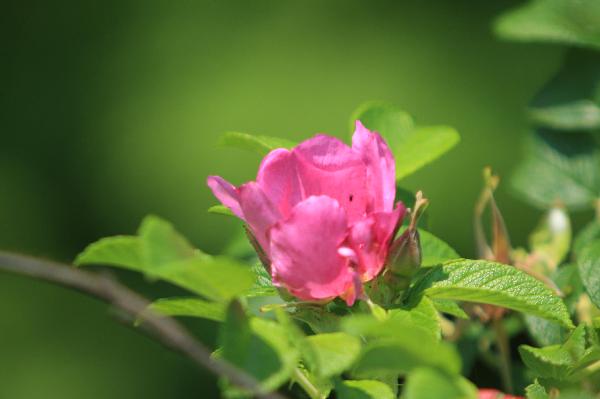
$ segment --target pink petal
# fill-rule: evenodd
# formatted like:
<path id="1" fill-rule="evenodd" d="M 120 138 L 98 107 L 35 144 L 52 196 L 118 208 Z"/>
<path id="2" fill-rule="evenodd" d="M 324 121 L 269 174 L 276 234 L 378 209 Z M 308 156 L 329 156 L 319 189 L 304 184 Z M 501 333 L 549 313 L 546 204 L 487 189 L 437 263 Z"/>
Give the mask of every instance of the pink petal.
<path id="1" fill-rule="evenodd" d="M 366 182 L 367 190 L 370 194 L 370 201 L 368 205 L 368 211 L 382 212 L 380 211 L 388 212 L 392 210 L 395 197 L 395 162 L 392 154 L 388 146 L 381 136 L 376 132 L 372 132 L 363 126 L 361 122 L 356 120 L 356 128 L 352 140 L 352 149 L 358 153 L 366 166 Z"/>
<path id="2" fill-rule="evenodd" d="M 285 149 L 275 149 L 268 154 L 263 160 L 260 166 L 257 177 L 257 182 L 267 196 L 276 205 L 283 217 L 289 216 L 292 208 L 303 199 L 301 187 L 297 171 L 295 158 L 289 150 Z"/>
<path id="3" fill-rule="evenodd" d="M 247 222 L 259 243 L 267 255 L 269 255 L 269 248 L 267 232 L 281 217 L 279 212 L 269 198 L 265 194 L 259 185 L 255 182 L 249 182 L 239 187 L 239 195 L 241 208 Z"/>
<path id="4" fill-rule="evenodd" d="M 207 184 L 215 196 L 221 203 L 227 207 L 237 216 L 244 220 L 244 216 L 240 206 L 240 201 L 239 194 L 235 186 L 218 176 L 209 176 L 207 179 Z"/>
<path id="5" fill-rule="evenodd" d="M 368 196 L 366 184 L 366 169 L 361 157 L 345 144 L 338 139 L 323 135 L 318 135 L 302 143 L 292 151 L 297 160 L 297 169 L 305 196 L 318 195 L 326 195 L 337 200 L 342 207 L 346 210 L 348 219 L 352 223 L 365 215 Z"/>
<path id="6" fill-rule="evenodd" d="M 346 290 L 341 296 L 346 302 L 347 306 L 352 306 L 357 299 L 364 298 L 363 284 L 359 275 L 357 272 L 353 271 L 352 274 L 353 278 L 352 279 L 352 285 L 346 289 Z"/>
<path id="7" fill-rule="evenodd" d="M 385 263 L 388 254 L 389 246 L 406 211 L 405 206 L 400 202 L 392 212 L 378 212 L 370 214 L 368 216 L 352 225 L 349 240 L 350 244 L 357 255 L 358 259 L 357 269 L 364 281 L 368 281 L 378 275 Z"/>
<path id="8" fill-rule="evenodd" d="M 293 209 L 289 218 L 276 224 L 270 231 L 272 269 L 273 279 L 275 283 L 283 285 L 294 295 L 305 300 L 316 300 L 333 298 L 342 294 L 352 285 L 352 271 L 347 260 L 337 253 L 347 237 L 347 218 L 344 210 L 337 201 L 326 196 L 312 196 L 301 202 Z"/>

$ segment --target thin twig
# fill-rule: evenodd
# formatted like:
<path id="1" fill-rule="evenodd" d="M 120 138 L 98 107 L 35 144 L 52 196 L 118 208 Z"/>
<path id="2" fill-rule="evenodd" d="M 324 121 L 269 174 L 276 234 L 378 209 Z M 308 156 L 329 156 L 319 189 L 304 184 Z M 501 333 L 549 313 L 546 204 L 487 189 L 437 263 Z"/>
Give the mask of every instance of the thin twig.
<path id="1" fill-rule="evenodd" d="M 503 384 L 503 388 L 506 393 L 513 394 L 513 386 L 511 368 L 509 339 L 501 319 L 495 317 L 492 322 L 496 337 L 496 342 L 498 346 L 500 358 L 500 370 Z"/>
<path id="2" fill-rule="evenodd" d="M 205 346 L 199 342 L 178 322 L 172 318 L 158 315 L 147 310 L 149 301 L 116 281 L 105 276 L 85 271 L 63 264 L 8 252 L 0 251 L 0 270 L 51 282 L 70 288 L 95 297 L 114 306 L 133 320 L 143 313 L 144 327 L 149 334 L 156 340 L 167 347 L 182 354 L 190 359 L 197 365 L 207 369 L 217 375 L 228 378 L 233 384 L 249 391 L 256 397 L 270 399 L 284 399 L 285 397 L 276 392 L 265 392 L 260 386 L 258 381 L 248 374 L 227 362 L 211 357 L 211 351 Z"/>

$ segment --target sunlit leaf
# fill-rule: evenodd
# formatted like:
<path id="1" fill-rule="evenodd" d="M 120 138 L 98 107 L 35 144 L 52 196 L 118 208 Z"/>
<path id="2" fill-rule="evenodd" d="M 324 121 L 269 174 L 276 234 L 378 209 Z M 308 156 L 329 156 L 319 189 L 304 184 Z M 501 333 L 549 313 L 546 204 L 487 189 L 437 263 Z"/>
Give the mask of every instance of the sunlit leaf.
<path id="1" fill-rule="evenodd" d="M 481 260 L 471 260 L 461 259 L 431 268 L 416 281 L 409 293 L 409 298 L 414 298 L 423 293 L 429 297 L 491 304 L 542 317 L 559 323 L 564 326 L 569 328 L 573 327 L 568 311 L 562 300 L 540 281 L 513 267 L 493 262 Z"/>
<path id="2" fill-rule="evenodd" d="M 143 244 L 143 251 L 145 262 L 152 267 L 157 267 L 172 262 L 190 258 L 202 255 L 199 250 L 195 249 L 183 236 L 176 231 L 172 224 L 155 216 L 150 215 L 144 218 L 138 231 L 138 235 Z"/>
<path id="3" fill-rule="evenodd" d="M 439 316 L 436 309 L 429 297 L 423 296 L 416 306 L 409 308 L 401 308 L 391 309 L 389 312 L 389 317 L 393 319 L 401 320 L 414 325 L 415 327 L 420 328 L 426 333 L 436 340 L 441 339 L 441 328 Z"/>
<path id="4" fill-rule="evenodd" d="M 407 378 L 402 397 L 404 399 L 429 399 L 433 398 L 456 399 L 478 399 L 477 390 L 475 386 L 463 377 L 456 375 L 449 375 L 436 369 L 424 368 L 419 368 L 410 373 Z"/>
<path id="5" fill-rule="evenodd" d="M 180 286 L 190 291 L 215 301 L 226 301 L 247 291 L 253 286 L 255 278 L 250 268 L 229 258 L 219 257 L 211 257 L 207 258 L 192 258 L 185 260 L 168 264 L 156 271 L 156 277 Z"/>
<path id="6" fill-rule="evenodd" d="M 134 236 L 115 236 L 101 239 L 87 246 L 77 257 L 74 262 L 75 265 L 97 264 L 115 266 L 137 271 L 144 271 L 145 267 L 145 263 L 142 249 L 143 245 L 139 238 Z"/>
<path id="7" fill-rule="evenodd" d="M 197 298 L 191 297 L 183 297 L 179 298 L 166 298 L 160 299 L 152 303 L 149 307 L 149 309 L 163 315 L 174 316 L 195 317 L 208 319 L 216 321 L 223 321 L 225 317 L 225 304 L 221 302 L 211 302 Z"/>
<path id="8" fill-rule="evenodd" d="M 385 139 L 395 156 L 396 168 L 396 176 L 398 180 L 411 174 L 422 167 L 436 159 L 448 151 L 460 141 L 460 136 L 453 128 L 446 126 L 431 126 L 421 127 L 415 125 L 409 114 L 390 104 L 373 102 L 364 104 L 355 111 L 351 118 L 351 130 L 354 131 L 354 122 L 359 119 L 367 129 L 379 132 Z"/>
<path id="9" fill-rule="evenodd" d="M 161 266 L 171 262 L 195 257 L 202 258 L 208 257 L 197 249 L 193 248 L 186 239 L 177 232 L 170 223 L 153 215 L 145 217 L 138 231 L 138 236 L 119 236 L 104 238 L 86 247 L 83 252 L 79 254 L 74 263 L 78 265 L 98 264 L 124 268 L 144 273 L 152 278 Z"/>
<path id="10" fill-rule="evenodd" d="M 422 229 L 419 229 L 419 233 L 422 253 L 422 266 L 425 267 L 437 265 L 447 261 L 460 258 L 460 255 L 451 247 L 445 242 L 431 233 L 428 232 Z"/>
<path id="11" fill-rule="evenodd" d="M 352 335 L 367 337 L 368 341 L 356 363 L 352 371 L 353 375 L 363 378 L 372 378 L 389 373 L 405 374 L 418 367 L 427 366 L 438 368 L 456 374 L 460 369 L 460 359 L 454 348 L 446 343 L 437 341 L 432 335 L 424 333 L 422 329 L 405 320 L 391 318 L 382 322 L 370 316 L 360 316 L 346 317 L 342 323 L 342 329 Z"/>
<path id="12" fill-rule="evenodd" d="M 312 399 L 320 399 L 329 398 L 330 393 L 334 388 L 334 381 L 330 378 L 317 377 L 315 374 L 306 369 L 302 363 L 299 363 L 297 367 L 298 371 L 305 379 L 309 381 L 316 391 L 314 396 L 310 395 Z M 298 378 L 297 374 L 293 374 L 293 381 L 298 382 Z"/>
<path id="13" fill-rule="evenodd" d="M 121 236 L 105 238 L 88 246 L 75 260 L 76 265 L 101 264 L 124 268 L 141 272 L 153 279 L 163 280 L 215 301 L 226 301 L 245 292 L 253 286 L 255 278 L 250 268 L 230 258 L 209 256 L 196 249 L 167 222 L 155 216 L 148 216 L 142 223 L 137 237 Z"/>
<path id="14" fill-rule="evenodd" d="M 297 350 L 289 344 L 289 340 L 284 330 L 278 323 L 268 320 L 257 318 L 248 318 L 237 301 L 233 301 L 227 313 L 225 323 L 222 324 L 219 338 L 219 342 L 222 347 L 221 356 L 236 366 L 247 372 L 260 381 L 263 388 L 270 391 L 276 389 L 290 378 L 298 360 L 299 354 Z"/>
<path id="15" fill-rule="evenodd" d="M 461 308 L 459 304 L 454 301 L 445 299 L 433 298 L 432 302 L 435 308 L 440 312 L 459 318 L 465 319 L 469 319 L 468 314 Z"/>
<path id="16" fill-rule="evenodd" d="M 578 362 L 585 353 L 585 327 L 582 325 L 575 329 L 567 341 L 562 345 L 555 345 L 542 348 L 536 348 L 526 345 L 519 346 L 519 352 L 523 361 L 531 370 L 536 376 L 558 380 L 566 379 L 574 369 Z"/>
<path id="17" fill-rule="evenodd" d="M 221 146 L 246 150 L 249 150 L 263 156 L 272 150 L 279 148 L 291 148 L 296 144 L 293 142 L 282 138 L 248 134 L 240 132 L 226 132 L 220 137 L 219 142 Z"/>
<path id="18" fill-rule="evenodd" d="M 336 397 L 340 399 L 395 399 L 396 397 L 389 386 L 379 381 L 373 380 L 341 380 L 336 383 L 335 387 Z"/>
<path id="19" fill-rule="evenodd" d="M 235 216 L 232 211 L 228 208 L 222 205 L 212 205 L 208 210 L 209 214 L 210 213 L 227 216 L 231 216 L 235 217 Z"/>
<path id="20" fill-rule="evenodd" d="M 305 345 L 310 346 L 310 355 L 307 359 L 312 371 L 319 377 L 329 377 L 340 374 L 351 366 L 359 354 L 361 349 L 361 344 L 360 339 L 351 335 L 341 332 L 336 333 L 320 334 L 309 336 L 305 338 Z"/>
<path id="21" fill-rule="evenodd" d="M 536 380 L 534 383 L 530 385 L 525 388 L 526 394 L 527 399 L 549 399 L 549 397 L 544 387 L 540 385 Z"/>

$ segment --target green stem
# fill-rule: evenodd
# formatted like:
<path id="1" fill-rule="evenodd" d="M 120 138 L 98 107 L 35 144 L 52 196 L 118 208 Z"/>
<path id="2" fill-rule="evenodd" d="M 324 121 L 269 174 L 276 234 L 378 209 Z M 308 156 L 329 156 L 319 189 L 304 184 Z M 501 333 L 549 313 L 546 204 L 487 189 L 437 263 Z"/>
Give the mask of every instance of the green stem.
<path id="1" fill-rule="evenodd" d="M 511 373 L 510 348 L 509 343 L 509 339 L 502 323 L 502 319 L 494 319 L 492 322 L 496 337 L 496 341 L 500 354 L 500 369 L 504 392 L 511 394 L 513 393 L 513 385 Z"/>
<path id="2" fill-rule="evenodd" d="M 309 396 L 312 399 L 325 399 L 324 395 L 311 383 L 305 375 L 300 369 L 296 367 L 293 372 L 293 376 L 294 380 L 298 383 Z"/>

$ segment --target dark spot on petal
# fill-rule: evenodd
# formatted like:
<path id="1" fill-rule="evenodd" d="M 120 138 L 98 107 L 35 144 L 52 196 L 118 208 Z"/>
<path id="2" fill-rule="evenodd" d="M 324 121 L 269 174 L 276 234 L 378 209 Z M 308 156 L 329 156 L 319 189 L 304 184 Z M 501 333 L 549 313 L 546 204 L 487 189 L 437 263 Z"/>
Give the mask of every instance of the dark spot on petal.
<path id="1" fill-rule="evenodd" d="M 349 197 L 349 201 L 352 202 L 353 201 L 353 197 L 352 193 Z"/>

